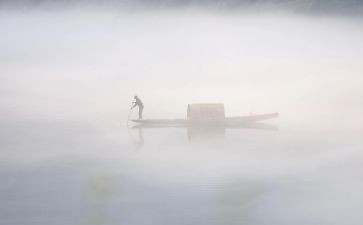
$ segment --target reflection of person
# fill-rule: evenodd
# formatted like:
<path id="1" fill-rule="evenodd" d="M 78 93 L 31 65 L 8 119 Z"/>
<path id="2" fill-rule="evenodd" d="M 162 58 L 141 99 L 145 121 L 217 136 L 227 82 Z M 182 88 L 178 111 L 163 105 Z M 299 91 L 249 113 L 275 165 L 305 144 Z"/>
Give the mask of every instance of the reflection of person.
<path id="1" fill-rule="evenodd" d="M 137 144 L 136 145 L 137 149 L 141 149 L 143 147 L 144 143 L 143 131 L 142 128 L 139 128 L 138 131 L 139 136 L 139 140 Z"/>
<path id="2" fill-rule="evenodd" d="M 135 95 L 134 97 L 135 101 L 133 104 L 132 108 L 133 108 L 137 106 L 139 107 L 139 119 L 142 119 L 142 115 L 144 106 L 142 102 L 139 97 Z"/>

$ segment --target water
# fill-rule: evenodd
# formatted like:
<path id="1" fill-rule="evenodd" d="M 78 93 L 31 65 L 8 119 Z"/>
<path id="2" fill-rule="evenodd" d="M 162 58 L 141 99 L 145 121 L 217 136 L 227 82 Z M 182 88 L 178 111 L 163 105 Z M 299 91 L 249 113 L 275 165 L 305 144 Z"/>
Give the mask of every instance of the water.
<path id="1" fill-rule="evenodd" d="M 103 224 L 199 224 L 284 224 L 355 225 L 362 224 L 363 217 L 360 211 L 363 206 L 362 154 L 362 56 L 363 50 L 361 20 L 356 18 L 314 17 L 284 14 L 223 14 L 194 11 L 180 12 L 121 12 L 113 10 L 13 11 L 0 12 L 0 80 L 0 181 L 0 224 Z M 145 102 L 145 118 L 185 118 L 187 104 L 198 102 L 224 102 L 227 115 L 231 116 L 278 111 L 281 116 L 256 127 L 233 129 L 216 128 L 202 129 L 179 127 L 157 128 L 138 128 L 126 123 L 132 98 L 135 93 Z M 137 117 L 134 110 L 130 117 Z"/>

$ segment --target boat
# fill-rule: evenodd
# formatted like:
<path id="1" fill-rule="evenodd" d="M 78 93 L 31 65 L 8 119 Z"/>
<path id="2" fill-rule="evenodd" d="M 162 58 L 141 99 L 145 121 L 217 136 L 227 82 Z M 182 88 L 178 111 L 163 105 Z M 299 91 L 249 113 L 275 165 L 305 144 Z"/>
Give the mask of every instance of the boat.
<path id="1" fill-rule="evenodd" d="M 220 103 L 204 104 L 188 104 L 187 117 L 186 119 L 136 119 L 130 120 L 136 123 L 144 125 L 207 125 L 233 126 L 235 126 L 272 119 L 278 117 L 278 113 L 274 113 L 253 115 L 234 117 L 225 117 L 224 104 Z"/>

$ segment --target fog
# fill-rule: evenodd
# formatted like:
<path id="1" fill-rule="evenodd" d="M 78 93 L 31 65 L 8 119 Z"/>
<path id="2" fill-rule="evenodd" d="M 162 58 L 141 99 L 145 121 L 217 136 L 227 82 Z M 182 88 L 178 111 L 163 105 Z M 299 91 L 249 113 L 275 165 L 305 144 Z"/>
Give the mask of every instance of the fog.
<path id="1" fill-rule="evenodd" d="M 3 1 L 0 10 L 0 224 L 127 224 L 131 225 L 162 224 L 282 224 L 357 225 L 363 222 L 361 211 L 363 196 L 360 191 L 363 187 L 361 175 L 363 158 L 362 148 L 363 80 L 363 25 L 362 18 L 353 12 L 354 4 L 345 7 L 343 15 L 334 11 L 339 4 L 322 10 L 298 10 L 269 3 L 269 7 L 247 8 L 240 4 L 233 10 L 230 1 L 224 1 L 228 7 L 221 10 L 213 5 L 187 4 L 158 7 L 121 7 L 117 4 L 71 4 L 51 5 L 45 0 L 40 8 L 31 1 L 19 1 L 16 5 Z M 278 112 L 279 118 L 256 124 L 235 128 L 143 127 L 127 121 L 132 100 L 136 93 L 145 104 L 144 115 L 145 119 L 160 118 L 186 118 L 187 104 L 216 102 L 225 103 L 227 117 Z M 137 108 L 131 111 L 131 118 L 137 118 Z M 147 5 L 139 0 L 139 6 Z"/>

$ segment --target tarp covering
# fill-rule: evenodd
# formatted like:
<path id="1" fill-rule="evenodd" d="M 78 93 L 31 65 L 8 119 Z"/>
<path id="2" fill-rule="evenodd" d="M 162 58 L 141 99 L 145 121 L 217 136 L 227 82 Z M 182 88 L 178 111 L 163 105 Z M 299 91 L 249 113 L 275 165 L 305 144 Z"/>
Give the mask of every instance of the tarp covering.
<path id="1" fill-rule="evenodd" d="M 190 104 L 188 105 L 187 118 L 190 120 L 221 120 L 225 119 L 225 115 L 224 104 L 220 103 L 212 103 L 208 104 Z"/>

